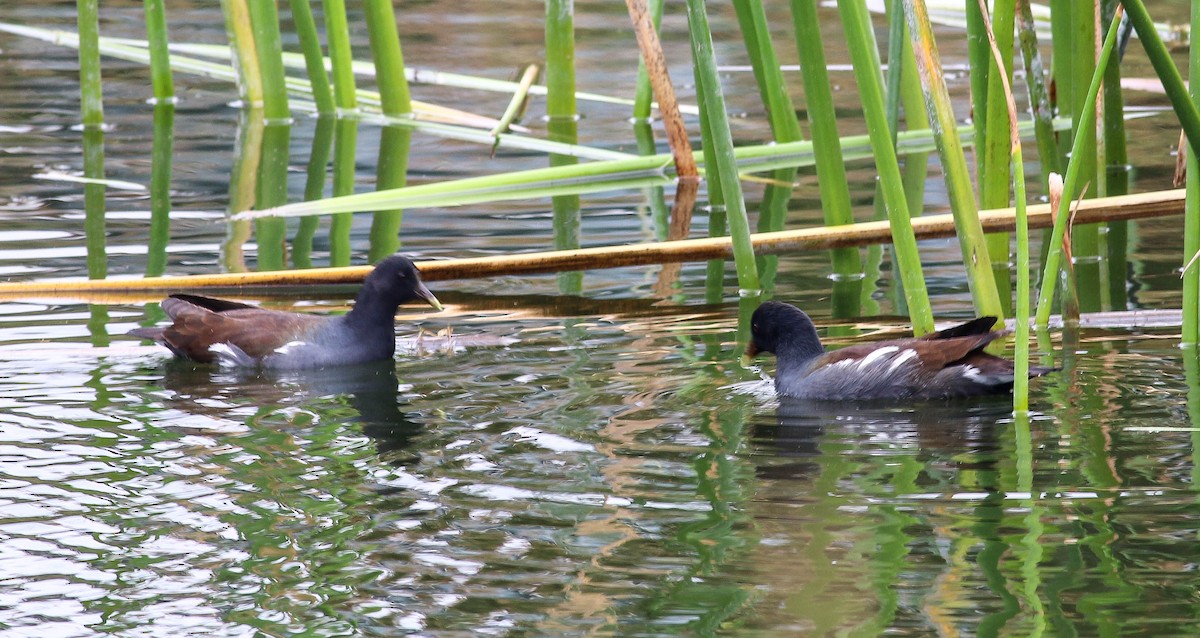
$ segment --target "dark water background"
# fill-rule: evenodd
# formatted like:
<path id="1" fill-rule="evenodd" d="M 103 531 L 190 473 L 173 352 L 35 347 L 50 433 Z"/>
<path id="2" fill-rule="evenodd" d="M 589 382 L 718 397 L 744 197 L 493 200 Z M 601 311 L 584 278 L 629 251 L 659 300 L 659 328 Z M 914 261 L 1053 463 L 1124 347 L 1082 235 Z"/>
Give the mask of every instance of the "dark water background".
<path id="1" fill-rule="evenodd" d="M 509 277 L 435 284 L 446 312 L 406 307 L 397 330 L 404 342 L 396 364 L 297 376 L 245 375 L 173 364 L 162 350 L 118 337 L 146 319 L 148 297 L 95 305 L 62 299 L 0 301 L 0 631 L 12 636 L 350 635 L 998 635 L 1197 635 L 1200 493 L 1195 487 L 1200 380 L 1195 354 L 1178 348 L 1178 326 L 1084 330 L 1058 375 L 1034 383 L 1030 424 L 1015 423 L 1005 401 L 889 407 L 780 405 L 762 390 L 761 371 L 737 363 L 737 288 L 729 266 L 723 304 L 704 304 L 705 265 L 687 264 L 669 287 L 659 266 L 586 272 L 579 294 L 561 295 L 556 277 Z M 82 171 L 77 65 L 73 50 L 0 35 L 0 276 L 19 280 L 87 276 L 83 187 L 38 174 Z M 179 75 L 167 275 L 220 272 L 239 119 L 230 84 Z M 543 55 L 541 3 L 496 2 L 468 13 L 451 1 L 398 4 L 408 64 L 502 79 Z M 420 260 L 548 249 L 554 237 L 548 200 L 405 211 L 402 250 Z M 152 137 L 147 71 L 138 65 L 108 60 L 105 67 L 107 177 L 148 185 Z M 1109 309 L 1178 309 L 1182 219 L 1163 218 L 1130 225 L 1125 292 Z M 622 4 L 582 2 L 576 4 L 580 89 L 632 95 L 637 57 Z M 546 157 L 415 134 L 408 181 L 417 183 L 546 166 Z M 150 201 L 145 192 L 109 190 L 105 241 L 110 276 L 140 276 L 146 269 Z M 655 233 L 644 192 L 586 196 L 581 204 L 584 246 L 649 241 Z M 1168 188 L 1177 129 L 1166 115 L 1130 124 L 1134 191 Z M 827 254 L 781 257 L 772 294 L 806 307 L 825 328 L 831 313 Z M 921 244 L 935 311 L 943 319 L 973 314 L 954 241 Z M 627 108 L 581 102 L 580 142 L 634 153 Z M 725 74 L 737 142 L 759 143 L 769 136 L 748 72 Z M 224 29 L 214 5 L 169 6 L 173 38 L 182 41 L 223 43 Z M 0 20 L 74 30 L 74 3 L 0 4 Z M 492 115 L 502 112 L 508 95 L 416 86 L 416 98 Z M 300 200 L 315 121 L 299 117 L 291 132 L 290 200 Z M 683 12 L 673 8 L 664 38 L 684 101 L 691 99 Z M 103 2 L 103 33 L 141 38 L 141 2 Z M 818 223 L 820 215 L 813 172 L 803 170 L 790 207 L 789 227 Z M 722 63 L 745 63 L 731 10 L 721 5 L 711 12 Z M 358 190 L 372 189 L 380 129 L 364 124 L 359 131 Z M 882 315 L 901 315 L 886 258 L 867 295 Z M 860 219 L 870 218 L 874 169 L 860 162 L 849 170 Z M 345 307 L 347 292 L 263 299 L 275 307 Z M 782 60 L 794 61 L 785 7 L 772 3 Z M 946 213 L 944 188 L 935 169 L 927 184 L 927 213 Z M 365 263 L 370 218 L 361 215 L 352 234 L 355 263 Z M 947 64 L 962 62 L 961 39 L 949 28 L 938 32 Z M 837 96 L 854 113 L 851 77 L 841 73 Z M 1125 74 L 1151 74 L 1134 44 Z M 961 118 L 965 113 L 966 77 L 951 76 Z M 318 266 L 328 260 L 324 222 L 313 255 Z M 1159 96 L 1129 94 L 1132 106 L 1162 105 Z M 824 8 L 831 43 L 840 37 L 834 12 Z M 763 188 L 747 184 L 748 205 L 756 211 Z M 537 100 L 524 123 L 543 132 Z"/>

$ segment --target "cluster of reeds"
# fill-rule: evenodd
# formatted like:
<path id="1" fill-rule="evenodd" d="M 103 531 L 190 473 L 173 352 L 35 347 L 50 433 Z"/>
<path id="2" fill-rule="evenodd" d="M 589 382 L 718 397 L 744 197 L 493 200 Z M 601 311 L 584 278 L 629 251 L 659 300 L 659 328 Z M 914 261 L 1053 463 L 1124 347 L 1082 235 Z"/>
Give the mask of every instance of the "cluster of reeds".
<path id="1" fill-rule="evenodd" d="M 305 218 L 290 245 L 295 265 L 307 267 L 317 216 L 331 217 L 331 264 L 348 265 L 350 214 L 372 210 L 371 259 L 397 250 L 403 208 L 468 204 L 503 199 L 552 197 L 557 250 L 580 246 L 580 195 L 633 186 L 646 187 L 664 241 L 689 236 L 694 175 L 701 172 L 707 184 L 710 234 L 731 236 L 738 283 L 749 303 L 774 280 L 774 262 L 755 256 L 741 178 L 760 171 L 771 176 L 759 207 L 758 232 L 783 231 L 798 166 L 815 166 L 825 222 L 829 227 L 854 223 L 845 167 L 847 160 L 873 156 L 878 173 L 877 212 L 890 223 L 897 284 L 916 333 L 931 331 L 934 323 L 911 217 L 921 212 L 926 153 L 936 149 L 945 179 L 965 271 L 977 313 L 1001 316 L 1015 311 L 1019 365 L 1027 367 L 1031 256 L 1024 209 L 1026 194 L 1022 142 L 1033 132 L 1042 188 L 1065 166 L 1061 201 L 1123 193 L 1128 190 L 1117 40 L 1128 36 L 1115 0 L 1052 0 L 1048 11 L 1025 0 L 966 1 L 955 8 L 968 39 L 973 122 L 961 127 L 965 114 L 953 112 L 933 33 L 933 22 L 926 0 L 890 0 L 886 17 L 886 71 L 866 0 L 837 2 L 868 134 L 860 138 L 841 136 L 830 87 L 821 20 L 816 0 L 789 0 L 810 137 L 807 141 L 769 31 L 763 2 L 736 0 L 733 4 L 774 139 L 763 144 L 734 146 L 704 0 L 686 1 L 698 108 L 677 107 L 655 33 L 663 8 L 662 1 L 626 0 L 644 60 L 636 97 L 628 100 L 577 91 L 574 64 L 574 5 L 570 0 L 546 0 L 545 86 L 535 85 L 538 70 L 532 67 L 518 83 L 421 72 L 435 81 L 514 93 L 511 107 L 500 119 L 483 118 L 411 100 L 409 83 L 418 73 L 405 66 L 391 0 L 363 0 L 372 62 L 351 59 L 351 29 L 343 0 L 324 0 L 319 25 L 307 0 L 287 3 L 302 51 L 283 52 L 275 0 L 224 0 L 230 47 L 170 43 L 162 0 L 146 0 L 146 41 L 109 39 L 99 36 L 96 0 L 79 0 L 79 35 L 1 24 L 0 29 L 79 47 L 85 127 L 103 123 L 99 58 L 103 54 L 149 63 L 156 102 L 156 130 L 164 132 L 155 173 L 153 243 L 166 243 L 173 71 L 234 79 L 247 111 L 243 151 L 231 181 L 231 225 L 225 265 L 241 270 L 240 248 L 254 219 L 259 268 L 285 268 L 288 245 L 283 217 Z M 1043 244 L 1036 322 L 1044 328 L 1058 299 L 1070 313 L 1124 305 L 1125 221 L 1070 227 L 1071 213 L 1063 210 Z M 406 186 L 408 147 L 412 129 L 503 148 L 534 149 L 548 154 L 548 168 Z M 631 105 L 641 156 L 579 145 L 575 103 L 584 99 Z M 1122 2 L 1191 140 L 1200 140 L 1200 118 L 1142 2 Z M 290 117 L 296 111 L 320 113 L 304 202 L 288 203 L 285 181 Z M 862 281 L 879 255 L 864 260 L 856 247 L 830 250 L 835 283 L 835 316 L 856 316 L 862 312 Z M 354 153 L 359 122 L 382 123 L 376 192 L 354 194 Z M 1184 342 L 1200 342 L 1200 266 L 1185 268 Z M 1189 154 L 1186 252 L 1200 253 L 1199 185 L 1193 154 Z M 513 125 L 524 98 L 545 95 L 548 139 L 540 139 Z M 985 235 L 978 212 L 1016 204 L 1015 261 L 1007 233 Z M 672 154 L 659 154 L 653 139 L 651 96 L 655 97 Z M 723 262 L 711 263 L 710 299 L 720 300 Z M 1049 19 L 1051 57 L 1048 74 L 1038 46 Z M 103 198 L 102 155 L 86 171 Z M 563 274 L 559 285 L 567 293 L 581 289 L 579 274 Z M 1023 86 L 1012 85 L 1018 50 L 1023 62 Z M 331 153 L 333 198 L 322 197 Z M 663 202 L 663 187 L 678 185 L 674 207 Z M 376 92 L 356 86 L 361 76 L 373 76 Z M 1017 410 L 1026 408 L 1024 382 L 1017 386 Z M 1034 118 L 1018 122 L 1018 104 L 1025 104 Z M 702 143 L 699 153 L 688 145 L 689 129 Z M 164 265 L 152 260 L 147 275 L 161 274 Z M 680 116 L 698 114 L 698 126 Z"/>

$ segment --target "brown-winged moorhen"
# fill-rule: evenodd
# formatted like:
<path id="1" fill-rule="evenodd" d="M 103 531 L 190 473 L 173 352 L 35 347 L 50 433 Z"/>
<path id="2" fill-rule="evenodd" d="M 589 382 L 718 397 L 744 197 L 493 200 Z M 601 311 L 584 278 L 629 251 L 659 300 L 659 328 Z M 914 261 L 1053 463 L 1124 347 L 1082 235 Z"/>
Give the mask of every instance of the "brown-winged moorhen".
<path id="1" fill-rule="evenodd" d="M 935 399 L 996 394 L 1011 391 L 1014 380 L 1013 361 L 985 353 L 982 348 L 1005 333 L 990 330 L 996 321 L 996 317 L 981 317 L 960 325 L 918 337 L 851 346 L 826 353 L 811 320 L 803 311 L 789 304 L 771 301 L 761 304 L 752 317 L 752 337 L 746 353 L 751 356 L 766 351 L 777 356 L 776 393 L 786 397 L 820 400 Z M 1055 369 L 1030 365 L 1029 377 L 1038 377 Z"/>
<path id="2" fill-rule="evenodd" d="M 185 294 L 173 294 L 160 304 L 174 324 L 163 327 L 136 328 L 128 334 L 156 341 L 167 347 L 178 357 L 201 362 L 217 362 L 225 365 L 282 369 L 298 369 L 355 364 L 391 358 L 395 351 L 394 317 L 399 305 L 420 298 L 439 311 L 442 306 L 421 281 L 419 272 L 411 260 L 398 255 L 382 260 L 365 279 L 352 309 L 346 315 L 326 316 L 275 311 L 237 302 Z"/>

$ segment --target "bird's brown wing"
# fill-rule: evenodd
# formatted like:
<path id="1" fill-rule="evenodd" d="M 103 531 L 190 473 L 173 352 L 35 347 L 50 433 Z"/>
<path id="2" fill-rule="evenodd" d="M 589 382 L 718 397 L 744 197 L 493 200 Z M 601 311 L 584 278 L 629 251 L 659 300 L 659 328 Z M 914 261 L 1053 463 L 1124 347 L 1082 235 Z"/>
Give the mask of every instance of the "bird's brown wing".
<path id="1" fill-rule="evenodd" d="M 832 364 L 845 359 L 861 359 L 882 348 L 894 346 L 901 350 L 910 349 L 916 351 L 920 368 L 928 372 L 934 372 L 977 356 L 992 357 L 981 351 L 987 344 L 1006 333 L 990 331 L 962 336 L 946 336 L 944 330 L 941 336 L 928 338 L 907 339 L 855 345 L 829 352 L 820 359 L 822 365 Z M 983 325 L 981 320 L 977 320 L 949 330 L 974 324 Z M 978 326 L 972 326 L 972 331 Z"/>
<path id="2" fill-rule="evenodd" d="M 257 359 L 292 341 L 301 340 L 325 318 L 270 310 L 229 302 L 232 308 L 222 311 L 216 311 L 196 303 L 188 296 L 173 296 L 163 302 L 162 307 L 174 323 L 162 331 L 162 342 L 178 355 L 202 362 L 211 362 L 215 358 L 210 349 L 213 344 L 224 343 L 235 345 L 248 355 Z"/>

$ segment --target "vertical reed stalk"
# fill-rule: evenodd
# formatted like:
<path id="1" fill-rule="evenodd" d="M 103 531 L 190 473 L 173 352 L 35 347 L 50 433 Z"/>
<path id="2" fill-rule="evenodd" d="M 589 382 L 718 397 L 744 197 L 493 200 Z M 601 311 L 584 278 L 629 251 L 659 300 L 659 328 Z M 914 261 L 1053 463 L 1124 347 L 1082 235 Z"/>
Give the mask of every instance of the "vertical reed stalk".
<path id="1" fill-rule="evenodd" d="M 725 106 L 704 0 L 687 0 L 689 29 L 698 84 L 697 88 L 702 110 L 707 112 L 709 137 L 705 139 L 705 147 L 712 147 L 719 173 L 718 177 L 724 197 L 739 284 L 742 292 L 757 294 L 761 289 L 750 236 L 750 228 L 733 151 L 733 143 Z"/>
<path id="2" fill-rule="evenodd" d="M 633 114 L 634 120 L 645 121 L 651 117 L 651 112 L 654 95 L 645 60 L 639 57 L 638 73 L 635 92 Z M 657 33 L 660 29 L 664 0 L 650 0 L 646 6 L 652 26 Z M 645 150 L 641 150 L 641 154 L 647 154 Z"/>
<path id="3" fill-rule="evenodd" d="M 335 118 L 330 115 L 323 115 L 317 118 L 309 160 L 306 171 L 306 180 L 304 194 L 304 201 L 314 201 L 324 197 L 325 185 L 327 178 L 329 160 L 334 138 Z M 313 242 L 320 219 L 316 216 L 307 216 L 302 218 L 292 243 L 292 261 L 296 268 L 313 268 L 311 256 Z"/>
<path id="4" fill-rule="evenodd" d="M 647 72 L 647 76 L 657 102 L 673 157 L 677 176 L 681 179 L 691 179 L 699 177 L 687 132 L 681 117 L 654 21 L 644 0 L 625 0 Z"/>
<path id="5" fill-rule="evenodd" d="M 250 0 L 250 13 L 258 57 L 258 68 L 262 74 L 263 84 L 263 111 L 268 123 L 289 121 L 290 117 L 280 34 L 277 8 L 274 0 Z"/>
<path id="6" fill-rule="evenodd" d="M 781 143 L 802 140 L 802 134 L 770 34 L 767 18 L 762 3 L 755 0 L 735 0 L 734 6 L 762 101 L 767 112 L 774 140 Z M 796 166 L 773 170 L 759 206 L 758 233 L 783 230 L 797 172 Z M 778 255 L 759 255 L 756 260 L 756 269 L 760 276 L 760 283 L 771 283 L 778 260 Z"/>
<path id="7" fill-rule="evenodd" d="M 104 120 L 99 40 L 98 0 L 77 0 L 77 18 L 79 34 L 80 84 L 81 92 L 81 110 L 82 122 L 85 128 L 102 126 Z"/>
<path id="8" fill-rule="evenodd" d="M 1187 162 L 1183 253 L 1185 264 L 1200 251 L 1200 160 L 1192 144 L 1185 149 Z M 1197 347 L 1200 343 L 1200 268 L 1194 263 L 1182 272 L 1182 343 L 1191 347 L 1184 354 L 1195 359 Z M 1191 99 L 1200 107 L 1200 47 L 1193 42 L 1189 47 L 1189 84 Z M 1192 3 L 1191 14 L 1191 26 L 1194 31 L 1200 26 L 1200 3 Z M 1195 402 L 1189 400 L 1189 406 Z"/>
<path id="9" fill-rule="evenodd" d="M 150 62 L 153 92 L 157 101 L 173 100 L 175 94 L 169 58 L 167 24 L 163 0 L 144 0 L 144 9 L 150 57 Z"/>
<path id="10" fill-rule="evenodd" d="M 349 112 L 357 109 L 356 89 L 353 68 L 353 60 L 349 29 L 344 0 L 323 0 L 327 41 L 330 55 L 334 88 L 334 96 L 337 107 L 340 111 Z"/>
<path id="11" fill-rule="evenodd" d="M 332 166 L 332 195 L 335 197 L 352 194 L 355 186 L 358 122 L 357 117 L 338 117 L 335 126 L 334 156 Z M 330 266 L 345 266 L 351 263 L 351 249 L 350 234 L 354 213 L 342 213 L 331 216 L 330 237 Z"/>
<path id="12" fill-rule="evenodd" d="M 385 190 L 406 186 L 408 164 L 413 130 L 402 126 L 386 126 L 381 129 L 380 145 L 377 166 L 376 190 Z M 374 212 L 370 232 L 370 245 L 368 258 L 373 263 L 393 254 L 399 249 L 403 210 L 399 209 Z"/>
<path id="13" fill-rule="evenodd" d="M 1096 46 L 1094 0 L 1076 2 L 1072 7 L 1071 49 L 1072 92 L 1068 95 L 1074 135 L 1084 137 L 1082 145 L 1073 144 L 1080 152 L 1071 154 L 1071 162 L 1081 161 L 1079 169 L 1082 178 L 1083 198 L 1096 196 L 1100 187 L 1096 175 L 1100 164 L 1097 160 L 1098 146 L 1095 126 L 1098 97 L 1087 100 L 1088 81 L 1096 72 Z M 1100 253 L 1099 224 L 1082 224 L 1071 229 L 1072 245 L 1079 293 L 1080 311 L 1098 311 L 1101 307 L 1098 257 Z M 1093 111 L 1087 127 L 1080 127 L 1082 113 L 1086 110 Z M 1067 201 L 1072 201 L 1076 198 L 1069 193 Z"/>
<path id="14" fill-rule="evenodd" d="M 949 201 L 954 218 L 965 267 L 977 314 L 1000 317 L 1004 314 L 982 228 L 978 218 L 978 211 L 964 152 L 958 134 L 957 127 L 937 52 L 924 0 L 903 0 L 917 65 L 920 73 L 931 125 L 945 177 Z"/>
<path id="15" fill-rule="evenodd" d="M 291 125 L 267 122 L 263 132 L 263 147 L 256 205 L 261 209 L 287 204 L 289 153 Z M 286 268 L 286 220 L 263 218 L 255 221 L 255 233 L 258 270 L 281 270 Z"/>
<path id="16" fill-rule="evenodd" d="M 145 275 L 152 278 L 165 274 L 167 259 L 167 249 L 169 241 L 171 200 L 170 196 L 174 133 L 173 129 L 175 106 L 171 100 L 162 100 L 155 104 L 153 121 L 154 133 L 152 152 L 150 191 L 150 207 L 151 217 L 149 233 L 146 271 Z"/>
<path id="17" fill-rule="evenodd" d="M 263 101 L 263 80 L 258 64 L 257 48 L 251 23 L 248 0 L 221 0 L 228 38 L 233 47 L 236 63 L 234 67 L 237 73 L 239 92 L 244 103 L 249 108 L 261 108 Z"/>
<path id="18" fill-rule="evenodd" d="M 577 142 L 577 128 L 574 19 L 574 0 L 546 0 L 546 22 L 545 31 L 548 134 L 551 140 L 572 144 Z M 555 249 L 573 249 L 579 247 L 581 240 L 580 197 L 576 195 L 552 197 Z M 582 290 L 583 272 L 565 272 L 558 275 L 559 290 L 565 293 L 577 293 Z M 552 167 L 576 164 L 578 160 L 572 156 L 552 154 L 549 161 Z"/>
<path id="19" fill-rule="evenodd" d="M 261 109 L 242 109 L 239 113 L 236 150 L 230 177 L 229 194 L 229 215 L 253 209 L 256 197 L 259 169 L 261 163 L 263 131 L 264 127 Z M 244 245 L 251 235 L 249 221 L 231 221 L 228 226 L 227 235 L 221 246 L 221 262 L 226 272 L 245 272 Z"/>
<path id="20" fill-rule="evenodd" d="M 880 179 L 884 200 L 893 234 L 896 267 L 899 273 L 915 334 L 922 335 L 933 330 L 934 324 L 914 233 L 905 196 L 897 157 L 888 128 L 880 64 L 869 17 L 864 0 L 846 0 L 838 3 L 846 34 L 857 84 Z"/>
<path id="21" fill-rule="evenodd" d="M 384 113 L 393 116 L 411 115 L 412 107 L 392 0 L 365 0 L 364 4 L 372 52 L 376 69 L 376 77 L 381 95 L 381 105 Z M 377 172 L 377 190 L 385 190 L 406 186 L 411 132 L 407 127 L 389 126 L 382 129 Z M 396 209 L 376 212 L 372 220 L 369 257 L 372 263 L 392 254 L 399 248 L 399 235 L 404 211 Z"/>
<path id="22" fill-rule="evenodd" d="M 1053 124 L 1053 110 L 1049 100 L 1049 93 L 1038 43 L 1036 28 L 1029 0 L 1017 0 L 1019 38 L 1033 116 L 1038 152 L 1038 158 L 1041 165 L 1041 183 L 1045 189 L 1050 172 L 1061 174 L 1059 155 Z M 1116 90 L 1119 94 L 1120 88 L 1118 83 Z"/>
<path id="23" fill-rule="evenodd" d="M 1160 37 L 1150 16 L 1141 0 L 1122 0 L 1122 6 L 1128 15 L 1159 78 L 1193 150 L 1200 149 L 1200 111 L 1191 100 L 1186 86 L 1167 48 Z"/>
<path id="24" fill-rule="evenodd" d="M 1055 220 L 1042 275 L 1042 287 L 1038 301 L 1036 315 L 1036 325 L 1042 328 L 1047 327 L 1057 283 L 1062 255 L 1062 243 L 1070 215 L 1068 211 L 1061 211 Z M 1120 17 L 1122 12 L 1118 10 L 1114 16 L 1106 37 L 1087 93 L 1084 100 L 1084 104 L 1095 104 L 1103 76 L 1103 69 L 1107 65 L 1117 38 Z M 1079 156 L 1085 141 L 1083 136 L 1077 134 L 1071 153 L 1064 182 L 1063 202 L 1069 203 L 1074 201 L 1074 194 L 1083 163 L 1076 160 Z M 1092 129 L 1096 109 L 1088 108 L 1081 111 L 1078 132 Z"/>
<path id="25" fill-rule="evenodd" d="M 102 183 L 84 183 L 85 229 L 85 240 L 87 256 L 88 279 L 105 279 L 107 274 L 106 237 L 106 186 Z M 84 171 L 85 177 L 96 180 L 105 180 L 104 145 L 104 131 L 100 126 L 84 127 L 83 133 Z"/>
<path id="26" fill-rule="evenodd" d="M 369 36 L 376 72 L 376 79 L 381 96 L 382 109 L 385 114 L 395 116 L 412 113 L 411 100 L 396 22 L 392 0 L 363 0 Z"/>
<path id="27" fill-rule="evenodd" d="M 791 7 L 797 48 L 801 69 L 808 117 L 812 139 L 823 214 L 826 225 L 833 226 L 853 223 L 852 207 L 834 106 L 815 0 L 791 0 Z M 847 277 L 862 274 L 862 263 L 858 250 L 850 248 L 841 248 L 830 251 L 834 272 Z"/>
<path id="28" fill-rule="evenodd" d="M 1017 238 L 1017 262 L 1015 320 L 1015 332 L 1014 411 L 1019 414 L 1028 412 L 1028 397 L 1030 284 L 1028 226 L 1026 207 L 1025 179 L 1020 136 L 1015 102 L 1008 73 L 1004 71 L 1005 60 L 1003 52 L 1012 50 L 1013 24 L 997 21 L 995 30 L 987 12 L 986 0 L 977 0 L 993 59 L 997 66 L 991 69 L 990 77 L 999 83 L 998 91 L 989 89 L 989 106 L 1001 101 L 1004 105 L 1008 133 L 1015 207 L 1015 230 Z M 997 35 L 997 29 L 1008 32 L 1007 42 Z M 999 129 L 992 128 L 992 139 L 998 138 Z M 1001 124 L 998 120 L 989 117 L 989 125 Z M 995 6 L 1000 7 L 1002 3 L 998 1 Z M 991 171 L 998 168 L 993 165 Z"/>
<path id="29" fill-rule="evenodd" d="M 977 139 L 979 197 L 980 207 L 985 209 L 1002 208 L 1009 206 L 1012 179 L 1010 164 L 1012 158 L 1010 137 L 1001 133 L 1008 130 L 1007 100 L 1004 95 L 1005 87 L 1011 86 L 1013 67 L 1015 0 L 994 0 L 991 18 L 986 14 L 986 7 L 977 7 L 985 23 L 992 22 L 995 30 L 986 35 L 994 35 L 1001 57 L 995 58 L 987 50 L 987 99 L 983 105 L 975 104 L 976 119 L 984 118 L 987 134 L 981 147 Z M 994 276 L 1000 300 L 1010 299 L 1009 238 L 1007 233 L 991 233 L 986 236 L 989 254 L 994 270 Z M 985 46 L 989 43 L 985 36 Z"/>
<path id="30" fill-rule="evenodd" d="M 1112 196 L 1128 194 L 1130 170 L 1129 172 L 1125 123 L 1125 118 L 1120 64 L 1110 64 L 1106 67 L 1103 88 L 1103 137 L 1106 165 L 1104 172 L 1107 196 Z M 1124 310 L 1127 305 L 1128 294 L 1126 290 L 1128 229 L 1129 223 L 1125 221 L 1111 221 L 1106 224 L 1107 230 L 1104 236 L 1104 261 L 1108 283 L 1108 308 L 1114 310 Z M 1118 0 L 1104 0 L 1103 15 L 1106 24 L 1118 6 Z M 1126 30 L 1132 25 L 1125 24 L 1121 29 Z M 1123 32 L 1118 36 L 1122 38 L 1127 34 Z"/>
<path id="31" fill-rule="evenodd" d="M 314 101 L 320 114 L 333 114 L 336 109 L 317 28 L 309 0 L 289 0 L 292 16 L 305 60 L 306 71 L 309 77 Z"/>

